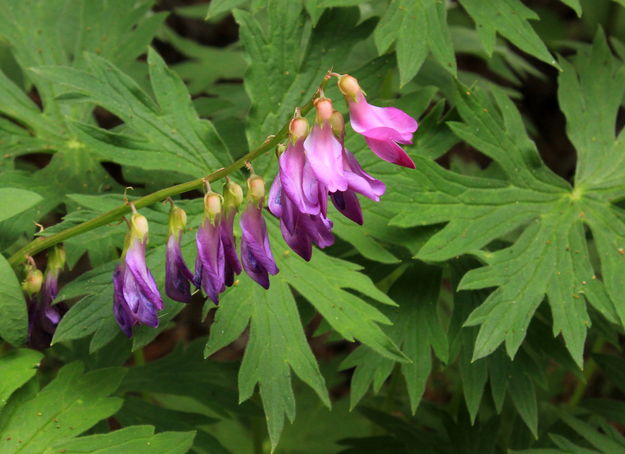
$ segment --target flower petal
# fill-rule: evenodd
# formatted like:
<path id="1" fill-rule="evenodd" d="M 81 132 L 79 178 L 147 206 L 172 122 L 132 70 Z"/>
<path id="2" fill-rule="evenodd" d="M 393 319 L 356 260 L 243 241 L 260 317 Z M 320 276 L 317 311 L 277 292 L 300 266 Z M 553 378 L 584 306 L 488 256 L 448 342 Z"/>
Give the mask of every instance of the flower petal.
<path id="1" fill-rule="evenodd" d="M 330 126 L 327 122 L 322 126 L 316 123 L 312 131 L 304 142 L 304 147 L 307 161 L 310 165 L 312 170 L 317 178 L 330 192 L 346 190 L 348 182 L 344 174 L 342 154 L 343 147 L 334 134 Z"/>

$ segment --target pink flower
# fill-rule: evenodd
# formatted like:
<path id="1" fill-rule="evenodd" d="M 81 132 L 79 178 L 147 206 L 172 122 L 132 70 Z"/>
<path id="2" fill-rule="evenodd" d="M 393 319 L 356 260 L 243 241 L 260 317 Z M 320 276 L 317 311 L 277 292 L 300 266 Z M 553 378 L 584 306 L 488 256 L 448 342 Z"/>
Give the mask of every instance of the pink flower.
<path id="1" fill-rule="evenodd" d="M 298 211 L 308 214 L 315 215 L 325 211 L 327 204 L 327 189 L 317 179 L 305 153 L 304 144 L 308 131 L 308 121 L 304 118 L 294 118 L 289 125 L 290 137 L 289 144 L 279 159 L 280 169 L 279 176 L 283 190 L 297 207 Z"/>
<path id="2" fill-rule="evenodd" d="M 347 190 L 348 182 L 344 173 L 342 153 L 343 149 L 342 145 L 333 132 L 330 121 L 333 112 L 331 100 L 326 98 L 318 98 L 315 103 L 317 114 L 315 124 L 310 134 L 304 142 L 304 147 L 306 158 L 314 174 L 321 184 L 330 192 Z"/>
<path id="3" fill-rule="evenodd" d="M 364 94 L 357 81 L 353 76 L 344 75 L 339 78 L 338 86 L 348 102 L 352 128 L 358 133 L 364 136 L 365 140 L 372 151 L 381 158 L 392 163 L 411 168 L 415 168 L 414 162 L 398 144 L 412 144 L 413 133 L 417 130 L 418 125 L 416 120 L 401 110 L 393 107 L 379 107 L 368 104 Z"/>

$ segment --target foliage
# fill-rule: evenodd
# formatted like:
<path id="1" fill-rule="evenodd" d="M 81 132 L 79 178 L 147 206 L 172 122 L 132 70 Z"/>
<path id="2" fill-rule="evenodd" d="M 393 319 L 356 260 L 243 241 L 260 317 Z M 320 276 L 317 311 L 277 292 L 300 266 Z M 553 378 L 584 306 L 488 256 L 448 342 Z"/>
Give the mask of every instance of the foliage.
<path id="1" fill-rule="evenodd" d="M 521 1 L 437 0 L 221 0 L 185 2 L 167 12 L 152 0 L 0 0 L 0 291 L 0 453 L 249 453 L 539 453 L 625 453 L 624 361 L 621 355 L 625 285 L 625 2 L 606 0 Z M 169 206 L 159 203 L 171 195 L 189 218 L 180 243 L 187 264 L 196 259 L 195 231 L 202 221 L 201 179 L 209 175 L 215 191 L 223 175 L 242 184 L 247 173 L 239 170 L 250 156 L 255 170 L 269 184 L 277 170 L 274 147 L 283 142 L 296 106 L 306 117 L 319 86 L 340 112 L 349 113 L 335 82 L 323 79 L 329 71 L 356 76 L 372 105 L 397 107 L 420 121 L 413 143 L 404 146 L 417 168 L 399 168 L 377 158 L 348 126 L 345 144 L 369 173 L 385 182 L 387 190 L 379 203 L 361 199 L 365 225 L 355 225 L 330 206 L 337 243 L 305 261 L 288 249 L 275 219 L 265 216 L 278 272 L 266 291 L 243 273 L 216 305 L 197 292 L 187 306 L 165 296 L 158 327 L 138 326 L 129 340 L 120 331 L 112 312 L 113 276 L 124 247 L 126 203 L 153 198 L 138 210 L 151 224 L 146 263 L 163 290 Z M 67 258 L 56 302 L 64 311 L 47 350 L 27 348 L 33 325 L 34 296 L 21 286 L 30 265 L 46 269 L 47 247 L 61 238 Z M 230 36 L 228 43 L 215 40 L 215 30 Z M 204 30 L 204 40 L 191 30 Z"/>

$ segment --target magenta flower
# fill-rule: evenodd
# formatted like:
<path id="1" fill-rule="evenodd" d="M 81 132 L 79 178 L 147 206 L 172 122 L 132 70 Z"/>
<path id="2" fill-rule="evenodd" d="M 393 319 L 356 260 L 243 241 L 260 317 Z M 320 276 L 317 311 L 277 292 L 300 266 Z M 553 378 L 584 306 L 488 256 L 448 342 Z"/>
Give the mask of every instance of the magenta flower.
<path id="1" fill-rule="evenodd" d="M 327 189 L 318 181 L 306 156 L 304 143 L 308 130 L 308 121 L 304 118 L 299 117 L 292 120 L 289 127 L 290 133 L 289 145 L 279 158 L 280 169 L 279 174 L 282 188 L 300 212 L 314 215 L 324 211 L 327 207 Z"/>
<path id="2" fill-rule="evenodd" d="M 321 213 L 314 215 L 299 212 L 297 205 L 288 196 L 281 186 L 281 179 L 277 177 L 274 181 L 270 191 L 269 200 L 269 209 L 276 217 L 280 218 L 280 226 L 283 237 L 289 246 L 299 255 L 307 261 L 311 260 L 313 243 L 322 248 L 329 246 L 334 243 L 334 237 L 331 232 L 332 228 L 332 222 Z"/>
<path id="3" fill-rule="evenodd" d="M 172 206 L 169 219 L 169 231 L 167 243 L 166 254 L 165 287 L 167 295 L 172 299 L 180 302 L 187 303 L 191 301 L 191 294 L 190 283 L 193 282 L 193 275 L 188 268 L 182 255 L 180 243 L 183 230 L 186 224 L 186 213 L 178 207 Z"/>
<path id="4" fill-rule="evenodd" d="M 224 247 L 221 238 L 221 223 L 222 219 L 221 206 L 221 196 L 213 192 L 208 192 L 204 198 L 205 213 L 203 222 L 196 235 L 197 253 L 194 281 L 195 285 L 202 288 L 207 296 L 216 304 L 219 302 L 219 294 L 225 290 L 225 258 Z"/>
<path id="5" fill-rule="evenodd" d="M 234 276 L 241 273 L 242 268 L 237 255 L 236 246 L 236 241 L 234 237 L 234 219 L 239 206 L 242 202 L 243 194 L 241 187 L 236 183 L 228 181 L 224 186 L 223 192 L 224 196 L 223 217 L 221 224 L 220 235 L 224 250 L 225 262 L 224 277 L 226 286 L 231 286 L 234 282 Z"/>
<path id="6" fill-rule="evenodd" d="M 415 168 L 414 162 L 398 144 L 412 144 L 413 133 L 419 128 L 417 121 L 401 110 L 393 107 L 379 107 L 368 104 L 364 94 L 357 81 L 353 76 L 344 75 L 339 78 L 338 86 L 348 102 L 352 128 L 358 133 L 363 135 L 370 149 L 381 158 L 392 163 L 411 168 Z"/>
<path id="7" fill-rule="evenodd" d="M 320 98 L 316 100 L 315 105 L 317 112 L 315 124 L 310 134 L 304 141 L 304 148 L 307 162 L 309 163 L 313 173 L 324 188 L 331 192 L 347 190 L 348 185 L 348 181 L 344 173 L 342 153 L 343 147 L 335 135 L 330 124 L 330 119 L 332 115 L 332 101 L 326 98 Z"/>
<path id="8" fill-rule="evenodd" d="M 145 251 L 148 233 L 148 223 L 145 217 L 135 212 L 131 218 L 131 227 L 126 240 L 125 250 L 122 256 L 122 261 L 117 267 L 113 275 L 114 289 L 114 300 L 113 311 L 116 319 L 121 329 L 128 337 L 132 337 L 132 327 L 139 323 L 154 327 L 158 326 L 158 320 L 157 311 L 163 309 L 163 302 L 153 277 L 147 266 L 145 258 Z"/>
<path id="9" fill-rule="evenodd" d="M 386 188 L 385 184 L 379 180 L 376 179 L 364 171 L 355 157 L 352 153 L 345 149 L 343 154 L 345 173 L 348 180 L 348 190 L 359 193 L 368 198 L 377 202 L 384 193 Z"/>
<path id="10" fill-rule="evenodd" d="M 269 243 L 268 235 L 265 222 L 262 213 L 263 202 L 265 190 L 263 180 L 259 177 L 254 175 L 248 179 L 248 198 L 247 205 L 241 216 L 240 223 L 242 231 L 241 246 L 241 257 L 243 268 L 249 276 L 265 288 L 269 288 L 269 279 L 268 274 L 276 275 L 279 271 L 274 260 Z"/>

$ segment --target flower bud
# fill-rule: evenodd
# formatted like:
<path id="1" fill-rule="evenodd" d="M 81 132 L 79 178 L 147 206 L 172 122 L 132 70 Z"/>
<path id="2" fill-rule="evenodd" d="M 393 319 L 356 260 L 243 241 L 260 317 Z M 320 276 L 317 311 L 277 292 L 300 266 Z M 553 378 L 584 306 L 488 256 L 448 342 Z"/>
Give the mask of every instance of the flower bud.
<path id="1" fill-rule="evenodd" d="M 356 78 L 347 74 L 346 74 L 339 77 L 338 82 L 338 87 L 341 92 L 345 97 L 350 98 L 354 101 L 356 101 L 359 94 L 363 92 Z"/>
<path id="2" fill-rule="evenodd" d="M 131 236 L 140 240 L 140 241 L 144 241 L 147 239 L 148 229 L 148 222 L 146 217 L 138 213 L 134 213 L 131 217 Z"/>
<path id="3" fill-rule="evenodd" d="M 247 179 L 248 191 L 248 198 L 255 202 L 263 201 L 265 194 L 265 189 L 264 180 L 260 176 L 254 175 Z"/>
<path id="4" fill-rule="evenodd" d="M 170 211 L 169 218 L 169 234 L 177 236 L 185 227 L 187 222 L 187 216 L 185 211 L 177 206 L 173 206 Z"/>
<path id="5" fill-rule="evenodd" d="M 289 132 L 292 143 L 296 143 L 299 140 L 303 139 L 307 136 L 308 132 L 308 121 L 304 117 L 299 117 L 291 120 L 289 127 Z"/>
<path id="6" fill-rule="evenodd" d="M 220 216 L 222 208 L 222 197 L 218 194 L 214 192 L 207 192 L 204 197 L 204 214 L 206 218 L 210 219 L 211 222 L 214 223 L 215 219 Z"/>
<path id="7" fill-rule="evenodd" d="M 315 106 L 317 113 L 316 118 L 317 122 L 322 123 L 329 120 L 331 118 L 333 110 L 332 101 L 327 98 L 318 98 L 315 102 Z"/>
<path id="8" fill-rule="evenodd" d="M 335 110 L 332 114 L 330 118 L 330 122 L 333 132 L 337 137 L 342 138 L 344 134 L 344 127 L 345 125 L 343 115 L 339 112 Z"/>
<path id="9" fill-rule="evenodd" d="M 243 191 L 240 185 L 231 181 L 229 181 L 224 184 L 223 188 L 224 206 L 224 210 L 226 211 L 234 209 L 235 211 L 240 206 L 243 200 Z"/>
<path id="10" fill-rule="evenodd" d="M 66 260 L 65 252 L 63 248 L 58 246 L 50 250 L 48 254 L 47 268 L 46 271 L 48 273 L 53 273 L 57 274 L 64 268 Z"/>
<path id="11" fill-rule="evenodd" d="M 27 273 L 25 278 L 22 284 L 22 289 L 30 296 L 39 292 L 40 292 L 42 286 L 43 280 L 43 273 L 39 270 L 29 266 L 27 269 Z"/>

